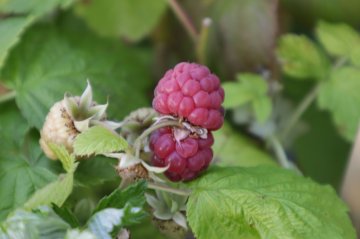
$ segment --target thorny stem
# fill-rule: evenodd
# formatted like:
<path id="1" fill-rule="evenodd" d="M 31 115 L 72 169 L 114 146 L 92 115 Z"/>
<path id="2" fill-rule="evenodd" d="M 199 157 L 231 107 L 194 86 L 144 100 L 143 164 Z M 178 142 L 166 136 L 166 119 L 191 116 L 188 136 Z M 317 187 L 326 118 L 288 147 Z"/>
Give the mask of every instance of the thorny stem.
<path id="1" fill-rule="evenodd" d="M 206 48 L 208 43 L 209 29 L 212 23 L 212 20 L 209 18 L 204 18 L 202 23 L 202 27 L 200 33 L 196 48 L 197 60 L 198 58 L 199 63 L 204 64 L 206 64 Z"/>
<path id="2" fill-rule="evenodd" d="M 16 94 L 16 91 L 8 91 L 10 92 L 6 92 L 5 94 L 0 95 L 0 103 L 3 103 L 11 100 L 15 98 Z"/>
<path id="3" fill-rule="evenodd" d="M 149 135 L 156 130 L 164 127 L 173 126 L 182 127 L 181 123 L 177 121 L 171 120 L 167 120 L 169 121 L 166 121 L 153 125 L 147 129 L 136 139 L 134 143 L 135 151 L 135 157 L 139 158 L 140 154 L 140 150 L 142 141 Z"/>
<path id="4" fill-rule="evenodd" d="M 280 138 L 283 142 L 292 129 L 298 122 L 304 113 L 312 103 L 313 103 L 317 96 L 320 88 L 321 83 L 317 83 L 303 99 L 298 106 L 295 111 L 290 117 L 284 128 L 283 132 L 280 134 Z M 340 58 L 334 63 L 332 68 L 333 70 L 339 68 L 344 65 L 347 61 L 347 58 Z"/>
<path id="5" fill-rule="evenodd" d="M 178 189 L 170 187 L 166 185 L 153 182 L 148 182 L 147 184 L 149 189 L 159 190 L 175 194 L 185 196 L 189 196 L 191 193 L 191 191 L 182 189 Z"/>
<path id="6" fill-rule="evenodd" d="M 170 6 L 173 11 L 188 33 L 192 40 L 196 43 L 198 38 L 198 34 L 192 22 L 189 17 L 184 10 L 179 4 L 177 1 L 178 0 L 168 0 Z"/>

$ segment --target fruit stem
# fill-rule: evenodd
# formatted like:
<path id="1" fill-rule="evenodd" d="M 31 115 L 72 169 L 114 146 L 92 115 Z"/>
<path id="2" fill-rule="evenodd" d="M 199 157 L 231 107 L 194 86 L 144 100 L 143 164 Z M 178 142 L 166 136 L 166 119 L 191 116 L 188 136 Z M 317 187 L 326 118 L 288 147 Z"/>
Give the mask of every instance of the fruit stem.
<path id="1" fill-rule="evenodd" d="M 184 27 L 186 31 L 187 31 L 192 40 L 196 43 L 198 39 L 198 34 L 193 23 L 182 7 L 181 7 L 177 1 L 178 0 L 168 0 L 170 6 L 173 11 L 178 19 Z"/>
<path id="2" fill-rule="evenodd" d="M 166 185 L 153 182 L 148 182 L 147 184 L 149 189 L 159 190 L 175 194 L 183 196 L 189 196 L 191 193 L 191 191 L 182 189 L 178 189 L 170 187 Z"/>
<path id="3" fill-rule="evenodd" d="M 138 158 L 139 158 L 140 154 L 141 144 L 144 139 L 153 132 L 158 129 L 170 126 L 182 127 L 181 123 L 177 121 L 172 120 L 168 120 L 153 125 L 147 129 L 136 139 L 134 143 L 135 153 L 135 157 Z"/>
<path id="4" fill-rule="evenodd" d="M 212 23 L 212 20 L 209 18 L 204 18 L 202 22 L 202 26 L 199 37 L 198 42 L 196 47 L 196 51 L 197 57 L 198 62 L 205 65 L 206 63 L 206 49 L 208 41 L 209 31 L 209 29 Z"/>
<path id="5" fill-rule="evenodd" d="M 293 166 L 289 161 L 287 157 L 284 149 L 280 142 L 275 136 L 271 136 L 270 138 L 269 136 L 269 141 L 277 157 L 279 164 L 284 168 L 289 169 L 293 169 Z"/>
<path id="6" fill-rule="evenodd" d="M 0 103 L 3 103 L 11 100 L 15 98 L 16 94 L 16 91 L 10 91 L 5 93 L 1 95 L 0 96 Z"/>

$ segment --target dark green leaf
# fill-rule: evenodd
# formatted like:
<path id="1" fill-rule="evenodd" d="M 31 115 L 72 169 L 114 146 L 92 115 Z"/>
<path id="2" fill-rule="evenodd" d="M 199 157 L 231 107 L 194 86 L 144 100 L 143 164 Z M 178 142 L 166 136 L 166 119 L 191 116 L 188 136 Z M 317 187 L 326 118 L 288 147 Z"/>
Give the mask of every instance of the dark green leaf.
<path id="1" fill-rule="evenodd" d="M 163 0 L 154 0 L 150 1 L 144 0 L 94 0 L 90 2 L 81 2 L 80 0 L 75 9 L 77 14 L 82 17 L 92 28 L 100 34 L 106 36 L 111 36 L 115 37 L 122 36 L 128 39 L 136 41 L 144 37 L 155 27 L 166 8 L 167 2 Z"/>
<path id="2" fill-rule="evenodd" d="M 73 29 L 71 24 L 65 26 L 56 28 L 52 25 L 37 26 L 31 29 L 25 34 L 21 43 L 14 49 L 9 57 L 1 75 L 2 79 L 6 80 L 7 84 L 17 92 L 16 101 L 23 114 L 30 124 L 40 129 L 50 107 L 57 101 L 61 100 L 65 92 L 70 92 L 75 95 L 80 93 L 82 89 L 86 84 L 86 79 L 90 79 L 94 90 L 96 102 L 105 102 L 107 97 L 110 96 L 109 112 L 113 112 L 109 116 L 123 117 L 131 110 L 145 104 L 144 90 L 150 82 L 149 78 L 150 74 L 145 63 L 149 53 L 128 48 L 117 41 L 106 41 L 95 36 L 82 28 L 79 24 Z M 33 48 L 34 44 L 42 48 Z"/>
<path id="3" fill-rule="evenodd" d="M 213 168 L 198 180 L 191 184 L 192 193 L 187 204 L 187 217 L 190 225 L 197 239 L 240 238 L 277 238 L 326 239 L 330 238 L 335 239 L 355 239 L 355 232 L 348 216 L 346 206 L 338 197 L 333 189 L 328 186 L 320 186 L 309 179 L 303 178 L 287 170 L 273 167 L 263 167 L 241 168 L 232 167 L 230 168 Z"/>
<path id="4" fill-rule="evenodd" d="M 121 189 L 117 189 L 110 194 L 111 195 L 106 196 L 100 200 L 94 211 L 94 213 L 103 209 L 111 207 L 112 208 L 124 208 L 126 204 L 128 204 L 134 207 L 143 207 L 143 206 L 145 202 L 145 198 L 144 194 L 147 187 L 145 181 L 141 181 L 134 184 L 133 184 L 122 190 Z"/>
<path id="5" fill-rule="evenodd" d="M 73 228 L 79 227 L 80 225 L 78 220 L 71 210 L 67 207 L 63 206 L 64 207 L 59 207 L 55 204 L 52 204 L 52 208 L 56 214 L 60 217 L 65 221 Z"/>

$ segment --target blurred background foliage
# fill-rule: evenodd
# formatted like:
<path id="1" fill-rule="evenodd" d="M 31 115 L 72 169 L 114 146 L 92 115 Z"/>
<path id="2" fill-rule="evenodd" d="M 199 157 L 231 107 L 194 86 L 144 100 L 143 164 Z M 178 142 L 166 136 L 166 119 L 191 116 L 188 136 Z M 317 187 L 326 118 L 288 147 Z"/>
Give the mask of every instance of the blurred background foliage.
<path id="1" fill-rule="evenodd" d="M 357 29 L 360 25 L 360 2 L 356 0 L 241 0 L 97 0 L 0 0 L 0 101 L 16 100 L 0 104 L 0 201 L 9 201 L 1 210 L 0 220 L 11 210 L 24 202 L 37 188 L 54 179 L 54 174 L 59 172 L 60 168 L 56 162 L 43 162 L 37 143 L 38 132 L 30 128 L 40 129 L 50 105 L 62 98 L 64 92 L 79 93 L 89 78 L 94 87 L 95 97 L 99 102 L 110 101 L 109 118 L 120 120 L 132 110 L 144 106 L 150 106 L 154 86 L 167 69 L 182 61 L 196 61 L 207 65 L 224 81 L 234 81 L 246 71 L 261 75 L 267 80 L 269 97 L 275 102 L 275 94 L 280 90 L 287 109 L 281 116 L 286 118 L 314 85 L 312 81 L 294 81 L 291 77 L 282 75 L 280 63 L 275 52 L 280 35 L 290 32 L 304 34 L 313 40 L 315 26 L 319 20 L 345 23 Z M 286 142 L 286 152 L 303 173 L 321 183 L 332 184 L 336 189 L 340 184 L 352 143 L 341 136 L 329 113 L 319 109 L 314 103 L 305 113 L 292 141 Z M 223 165 L 233 165 L 252 166 L 260 164 L 273 164 L 272 157 L 266 150 L 266 144 L 261 137 L 242 125 L 244 115 L 242 109 L 227 112 L 227 123 L 221 131 L 217 132 L 215 150 L 216 161 Z M 100 197 L 108 192 L 118 183 L 116 175 L 107 173 L 113 163 L 98 158 L 80 165 L 76 181 L 77 192 L 67 201 L 70 207 L 75 207 L 79 215 L 85 215 Z M 18 184 L 30 184 L 22 193 L 13 193 L 12 201 L 6 198 L 8 187 L 1 186 Z M 25 170 L 30 178 L 34 175 L 40 176 L 31 180 L 6 177 L 8 167 L 20 175 Z M 133 238 L 143 238 L 155 229 L 144 223 L 144 230 L 136 230 Z M 87 201 L 80 200 L 84 194 L 89 195 Z"/>

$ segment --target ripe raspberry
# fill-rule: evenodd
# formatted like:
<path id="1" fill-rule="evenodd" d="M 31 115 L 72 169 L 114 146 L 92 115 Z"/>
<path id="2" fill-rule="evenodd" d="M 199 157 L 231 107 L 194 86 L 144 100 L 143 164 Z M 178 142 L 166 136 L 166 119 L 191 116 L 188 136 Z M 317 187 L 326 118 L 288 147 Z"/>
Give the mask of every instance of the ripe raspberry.
<path id="1" fill-rule="evenodd" d="M 171 127 L 166 128 L 162 128 L 152 133 L 150 137 L 150 148 L 154 153 L 152 160 L 152 165 L 159 167 L 164 167 L 169 165 L 169 167 L 165 174 L 171 181 L 188 181 L 193 179 L 199 175 L 204 169 L 206 169 L 212 160 L 213 154 L 211 147 L 214 141 L 212 134 L 209 132 L 206 139 L 202 139 L 198 136 L 190 135 L 184 139 L 178 142 L 175 139 L 174 134 Z"/>
<path id="2" fill-rule="evenodd" d="M 223 125 L 223 110 L 221 106 L 224 99 L 224 91 L 220 84 L 219 78 L 215 75 L 210 73 L 209 69 L 205 66 L 193 63 L 188 63 L 184 62 L 176 65 L 174 69 L 168 70 L 155 89 L 155 97 L 153 100 L 153 106 L 155 110 L 162 114 L 172 115 L 184 118 L 194 125 L 202 127 L 211 130 L 217 130 Z"/>

